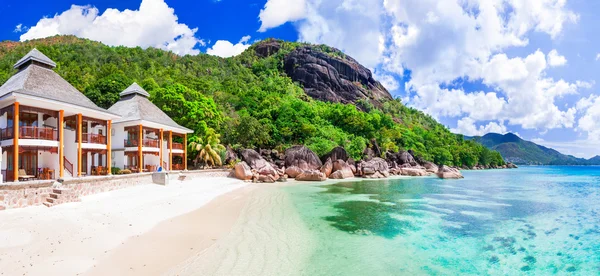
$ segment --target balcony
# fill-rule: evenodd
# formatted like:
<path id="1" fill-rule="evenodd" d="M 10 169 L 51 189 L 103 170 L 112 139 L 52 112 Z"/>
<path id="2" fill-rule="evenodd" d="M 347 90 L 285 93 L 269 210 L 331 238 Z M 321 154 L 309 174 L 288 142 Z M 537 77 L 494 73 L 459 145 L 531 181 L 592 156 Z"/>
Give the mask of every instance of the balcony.
<path id="1" fill-rule="evenodd" d="M 19 139 L 32 139 L 41 140 L 58 141 L 58 133 L 56 129 L 50 128 L 39 127 L 27 126 L 19 127 Z M 0 130 L 0 140 L 9 140 L 14 138 L 14 127 L 11 127 Z"/>
<path id="2" fill-rule="evenodd" d="M 175 149 L 179 150 L 183 150 L 184 147 L 183 144 L 179 143 L 172 143 L 172 148 Z"/>
<path id="3" fill-rule="evenodd" d="M 159 140 L 157 139 L 143 139 L 143 145 L 144 147 L 159 148 Z M 131 140 L 127 139 L 125 140 L 124 141 L 124 146 L 127 147 L 138 147 L 139 143 L 138 144 L 138 140 Z"/>
<path id="4" fill-rule="evenodd" d="M 83 133 L 85 134 L 82 134 L 82 143 L 102 144 L 106 146 L 107 140 L 106 136 L 98 134 L 87 133 Z"/>

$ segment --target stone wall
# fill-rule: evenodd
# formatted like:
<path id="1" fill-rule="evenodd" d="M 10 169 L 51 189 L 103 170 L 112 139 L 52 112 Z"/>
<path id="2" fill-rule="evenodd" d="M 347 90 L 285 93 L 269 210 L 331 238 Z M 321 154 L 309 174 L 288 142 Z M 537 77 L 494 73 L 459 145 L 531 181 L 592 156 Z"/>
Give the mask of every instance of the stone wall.
<path id="1" fill-rule="evenodd" d="M 9 183 L 0 185 L 0 210 L 33 206 L 42 205 L 50 195 L 52 191 L 53 181 L 31 181 L 27 182 Z M 64 181 L 62 188 L 73 190 L 79 197 L 135 186 L 135 185 L 152 183 L 151 173 L 138 174 L 109 176 L 91 177 L 77 178 Z"/>
<path id="2" fill-rule="evenodd" d="M 53 181 L 44 180 L 46 181 L 34 181 L 11 183 L 0 184 L 0 210 L 33 206 L 42 205 L 53 191 Z M 73 190 L 79 197 L 131 187 L 142 184 L 147 184 L 152 183 L 152 173 L 108 176 L 98 176 L 69 179 L 64 181 L 62 188 Z M 218 170 L 208 170 L 181 172 L 182 173 L 175 172 L 170 174 L 177 175 L 186 175 L 185 180 L 188 180 L 205 177 L 225 177 L 229 175 L 230 171 L 217 169 Z"/>

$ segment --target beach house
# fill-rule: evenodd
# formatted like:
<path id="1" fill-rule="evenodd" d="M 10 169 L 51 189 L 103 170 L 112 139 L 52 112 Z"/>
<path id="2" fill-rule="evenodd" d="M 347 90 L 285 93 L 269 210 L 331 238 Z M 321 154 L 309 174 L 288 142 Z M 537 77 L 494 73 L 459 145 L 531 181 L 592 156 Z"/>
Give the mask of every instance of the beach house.
<path id="1" fill-rule="evenodd" d="M 129 169 L 135 172 L 151 172 L 162 166 L 165 170 L 187 170 L 187 134 L 194 132 L 181 126 L 175 122 L 166 114 L 149 100 L 150 94 L 135 82 L 119 94 L 121 99 L 107 110 L 122 117 L 113 121 L 114 139 L 112 145 L 112 166 Z"/>
<path id="2" fill-rule="evenodd" d="M 4 181 L 16 181 L 34 178 L 39 179 L 50 179 L 97 174 L 106 174 L 110 171 L 111 149 L 111 121 L 120 117 L 119 116 L 99 107 L 54 71 L 57 64 L 35 48 L 13 66 L 18 72 L 0 87 L 0 145 L 2 149 L 2 176 Z"/>

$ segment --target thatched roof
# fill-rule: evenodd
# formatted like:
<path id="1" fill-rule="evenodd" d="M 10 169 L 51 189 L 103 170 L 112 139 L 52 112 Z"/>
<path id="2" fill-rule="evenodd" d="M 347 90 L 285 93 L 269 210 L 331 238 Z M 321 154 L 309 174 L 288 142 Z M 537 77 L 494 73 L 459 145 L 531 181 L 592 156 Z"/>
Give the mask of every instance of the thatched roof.
<path id="1" fill-rule="evenodd" d="M 103 112 L 107 112 L 106 110 L 99 107 L 88 98 L 47 66 L 54 67 L 55 63 L 40 52 L 35 49 L 14 65 L 21 70 L 14 75 L 0 87 L 0 97 L 7 95 L 11 93 L 15 93 L 32 96 L 79 106 Z M 27 63 L 32 60 L 36 62 Z"/>
<path id="2" fill-rule="evenodd" d="M 135 83 L 121 93 L 121 99 L 107 110 L 121 116 L 121 118 L 114 121 L 115 123 L 142 120 L 160 124 L 192 132 L 192 131 L 178 124 L 148 99 L 149 93 Z"/>

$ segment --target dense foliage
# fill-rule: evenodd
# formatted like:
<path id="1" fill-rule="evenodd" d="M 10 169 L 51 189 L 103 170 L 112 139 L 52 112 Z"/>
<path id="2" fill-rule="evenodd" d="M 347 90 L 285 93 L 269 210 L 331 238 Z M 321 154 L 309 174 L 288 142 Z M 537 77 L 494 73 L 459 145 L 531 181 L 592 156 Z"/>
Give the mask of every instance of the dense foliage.
<path id="1" fill-rule="evenodd" d="M 376 139 L 383 150 L 413 150 L 417 156 L 441 164 L 461 166 L 488 165 L 500 165 L 504 162 L 498 152 L 492 151 L 473 141 L 464 141 L 462 136 L 456 135 L 430 117 L 417 110 L 404 106 L 398 99 L 383 103 L 382 108 L 374 108 L 369 102 L 360 102 L 363 112 L 352 105 L 328 103 L 314 100 L 305 94 L 302 88 L 285 75 L 282 69 L 283 57 L 300 44 L 288 42 L 282 43 L 283 47 L 278 53 L 267 58 L 257 57 L 252 48 L 237 57 L 225 59 L 204 54 L 180 57 L 164 50 L 118 47 L 109 47 L 99 43 L 68 36 L 59 36 L 51 38 L 22 43 L 0 43 L 0 83 L 4 83 L 14 72 L 11 66 L 34 46 L 58 63 L 57 72 L 101 107 L 108 107 L 118 100 L 118 93 L 135 81 L 148 90 L 154 103 L 180 124 L 194 130 L 198 136 L 204 136 L 212 129 L 220 135 L 222 143 L 237 147 L 286 148 L 294 144 L 305 144 L 321 156 L 337 145 L 344 146 L 354 158 L 359 159 L 371 139 Z M 345 54 L 323 45 L 314 48 L 343 59 Z"/>

